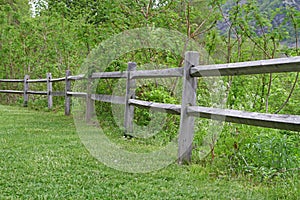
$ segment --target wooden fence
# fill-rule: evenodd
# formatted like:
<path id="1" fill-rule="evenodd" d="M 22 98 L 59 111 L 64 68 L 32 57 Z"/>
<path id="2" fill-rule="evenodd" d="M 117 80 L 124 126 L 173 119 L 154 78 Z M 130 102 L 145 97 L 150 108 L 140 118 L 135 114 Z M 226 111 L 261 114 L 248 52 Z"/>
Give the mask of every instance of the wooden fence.
<path id="1" fill-rule="evenodd" d="M 128 70 L 123 72 L 107 72 L 93 73 L 88 79 L 88 82 L 98 79 L 126 79 L 126 93 L 125 97 L 97 94 L 91 94 L 90 89 L 90 84 L 87 84 L 87 92 L 71 92 L 71 81 L 75 81 L 87 79 L 86 75 L 80 75 L 72 76 L 70 71 L 66 71 L 66 77 L 53 79 L 50 72 L 47 74 L 46 79 L 37 79 L 33 80 L 27 75 L 22 79 L 0 79 L 0 82 L 8 82 L 12 83 L 17 82 L 24 84 L 23 90 L 18 91 L 14 90 L 0 90 L 0 93 L 23 94 L 24 98 L 24 106 L 28 105 L 28 95 L 47 95 L 49 109 L 53 106 L 52 100 L 53 96 L 65 96 L 65 114 L 69 116 L 71 109 L 71 97 L 81 97 L 86 98 L 86 120 L 89 121 L 93 110 L 93 101 L 110 102 L 116 104 L 125 104 L 124 122 L 124 126 L 127 133 L 131 132 L 133 127 L 134 107 L 149 108 L 159 112 L 165 112 L 180 115 L 180 126 L 178 144 L 178 163 L 191 162 L 192 143 L 194 132 L 194 118 L 197 117 L 249 125 L 295 131 L 300 131 L 300 116 L 296 115 L 290 115 L 270 114 L 215 108 L 202 107 L 196 105 L 197 77 L 226 76 L 232 76 L 271 73 L 294 72 L 300 72 L 300 57 L 295 57 L 255 61 L 225 64 L 209 65 L 199 65 L 199 53 L 195 52 L 186 52 L 185 58 L 184 67 L 158 70 L 146 70 L 136 71 L 136 63 L 128 63 Z M 168 77 L 183 77 L 183 88 L 181 105 L 167 104 L 143 101 L 135 99 L 135 79 L 158 78 L 165 78 Z M 47 83 L 47 91 L 31 91 L 28 86 L 33 83 Z M 52 83 L 65 81 L 65 90 L 61 92 L 52 91 Z"/>

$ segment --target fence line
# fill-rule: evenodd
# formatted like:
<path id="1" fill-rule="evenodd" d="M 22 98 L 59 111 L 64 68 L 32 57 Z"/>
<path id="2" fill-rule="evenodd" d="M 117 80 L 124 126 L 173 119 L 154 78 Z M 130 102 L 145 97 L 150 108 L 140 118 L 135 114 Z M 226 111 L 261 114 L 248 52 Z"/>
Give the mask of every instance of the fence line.
<path id="1" fill-rule="evenodd" d="M 271 73 L 275 73 L 296 72 L 300 72 L 300 56 L 295 57 L 283 58 L 265 60 L 245 62 L 236 63 L 222 64 L 212 65 L 196 66 L 191 68 L 191 76 L 195 77 L 218 76 L 226 76 L 247 75 L 258 74 Z"/>
<path id="2" fill-rule="evenodd" d="M 296 57 L 275 59 L 245 62 L 235 63 L 199 66 L 199 53 L 195 52 L 187 52 L 185 56 L 184 67 L 158 70 L 144 70 L 136 71 L 136 63 L 128 63 L 128 67 L 127 71 L 121 72 L 100 72 L 94 73 L 87 77 L 83 74 L 77 75 L 72 75 L 68 69 L 65 77 L 53 79 L 51 73 L 48 72 L 45 79 L 30 79 L 28 75 L 24 75 L 24 79 L 0 79 L 0 82 L 13 83 L 24 83 L 23 90 L 0 90 L 0 93 L 23 94 L 24 102 L 24 106 L 28 106 L 28 95 L 43 95 L 47 96 L 48 102 L 48 108 L 52 108 L 53 104 L 53 96 L 65 96 L 65 115 L 70 115 L 71 111 L 71 98 L 74 97 L 86 98 L 86 120 L 90 121 L 93 109 L 93 101 L 109 102 L 115 104 L 125 104 L 124 120 L 125 134 L 131 134 L 133 127 L 134 107 L 139 107 L 172 114 L 180 115 L 180 126 L 178 144 L 178 163 L 191 162 L 192 143 L 194 132 L 194 118 L 198 117 L 229 122 L 294 131 L 300 131 L 300 116 L 296 115 L 285 115 L 250 112 L 226 109 L 202 107 L 196 105 L 197 77 L 224 76 L 250 75 L 254 74 L 273 73 L 300 72 L 300 57 Z M 158 78 L 163 78 L 166 77 L 183 77 L 183 82 L 182 101 L 181 105 L 158 103 L 143 101 L 135 99 L 135 92 L 136 86 L 135 79 Z M 92 81 L 96 79 L 122 79 L 126 79 L 126 93 L 125 97 L 100 94 L 92 94 L 91 87 Z M 87 92 L 72 92 L 71 81 L 79 81 L 81 80 L 87 80 Z M 29 90 L 29 83 L 47 83 L 47 91 L 33 91 Z M 53 91 L 52 82 L 65 82 L 65 91 Z"/>

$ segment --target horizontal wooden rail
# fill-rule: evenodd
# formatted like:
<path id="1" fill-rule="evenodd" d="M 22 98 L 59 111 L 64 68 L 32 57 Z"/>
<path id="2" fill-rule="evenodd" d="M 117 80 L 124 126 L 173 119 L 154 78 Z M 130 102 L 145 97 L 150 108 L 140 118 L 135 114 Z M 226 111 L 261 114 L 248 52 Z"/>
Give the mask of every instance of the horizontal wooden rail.
<path id="1" fill-rule="evenodd" d="M 0 93 L 5 93 L 18 94 L 23 94 L 24 92 L 24 91 L 10 90 L 0 90 Z"/>
<path id="2" fill-rule="evenodd" d="M 150 70 L 148 70 L 134 71 L 130 73 L 130 79 L 137 79 L 154 78 L 159 78 L 176 77 L 182 77 L 183 75 L 183 68 L 170 68 L 168 69 Z"/>
<path id="3" fill-rule="evenodd" d="M 104 95 L 92 94 L 91 97 L 91 99 L 96 101 L 107 102 L 115 104 L 125 104 L 125 97 L 117 96 L 108 95 Z"/>
<path id="4" fill-rule="evenodd" d="M 180 115 L 181 109 L 181 105 L 169 104 L 159 103 L 144 101 L 132 99 L 130 99 L 128 103 L 134 105 L 138 107 L 145 108 L 157 111 L 162 112 L 173 114 Z"/>
<path id="5" fill-rule="evenodd" d="M 65 77 L 61 78 L 51 79 L 50 82 L 58 82 L 65 81 Z"/>
<path id="6" fill-rule="evenodd" d="M 71 76 L 67 76 L 67 79 L 70 80 L 79 80 L 86 79 L 85 74 L 79 74 L 81 75 Z"/>
<path id="7" fill-rule="evenodd" d="M 18 83 L 24 82 L 24 79 L 0 79 L 0 82 L 20 82 Z"/>
<path id="8" fill-rule="evenodd" d="M 45 91 L 28 91 L 25 93 L 29 94 L 40 95 L 45 95 L 49 94 Z"/>
<path id="9" fill-rule="evenodd" d="M 292 115 L 264 114 L 266 113 L 249 112 L 234 110 L 215 108 L 204 107 L 198 106 L 189 106 L 187 109 L 187 113 L 191 116 L 229 122 L 251 125 L 263 127 L 279 129 L 295 131 L 300 131 L 300 116 Z M 167 104 L 144 101 L 132 99 L 130 98 L 129 103 L 138 107 L 149 109 L 152 109 L 156 111 L 163 112 L 180 115 L 181 105 L 171 104 Z"/>
<path id="10" fill-rule="evenodd" d="M 66 94 L 70 96 L 77 97 L 86 97 L 87 95 L 87 93 L 79 92 L 67 92 Z"/>
<path id="11" fill-rule="evenodd" d="M 25 82 L 32 83 L 40 83 L 47 82 L 47 79 L 30 79 Z"/>
<path id="12" fill-rule="evenodd" d="M 134 71 L 130 73 L 130 79 L 153 78 L 157 78 L 172 77 L 182 77 L 183 71 L 183 69 L 181 68 L 169 68 L 171 69 L 152 70 L 146 70 Z M 91 77 L 93 79 L 112 79 L 127 78 L 127 71 L 122 71 L 124 72 L 103 72 L 93 73 Z"/>
<path id="13" fill-rule="evenodd" d="M 256 61 L 244 62 L 224 64 L 210 65 L 196 66 L 191 68 L 190 72 L 191 76 L 196 77 L 222 76 L 227 76 L 246 75 L 257 74 L 272 73 L 295 72 L 300 72 L 300 56 L 296 57 L 273 59 Z"/>
<path id="14" fill-rule="evenodd" d="M 300 131 L 300 116 L 290 115 L 266 114 L 263 113 L 249 112 L 234 110 L 214 108 L 203 107 L 197 106 L 191 106 L 187 108 L 187 112 L 190 116 L 194 116 L 204 118 L 223 121 L 250 125 L 263 127 L 279 129 L 295 131 Z"/>
<path id="15" fill-rule="evenodd" d="M 123 72 L 101 72 L 93 73 L 91 77 L 93 79 L 111 79 L 122 78 L 126 78 L 127 76 L 127 72 L 125 71 Z"/>

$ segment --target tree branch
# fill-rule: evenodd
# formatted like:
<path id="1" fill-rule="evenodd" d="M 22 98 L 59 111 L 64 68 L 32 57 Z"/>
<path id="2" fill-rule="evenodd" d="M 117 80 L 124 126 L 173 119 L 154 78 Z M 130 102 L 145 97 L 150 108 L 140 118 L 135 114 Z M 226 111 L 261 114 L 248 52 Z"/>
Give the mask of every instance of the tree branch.
<path id="1" fill-rule="evenodd" d="M 291 90 L 286 100 L 275 113 L 276 114 L 278 114 L 286 105 L 289 101 L 294 91 L 298 81 L 299 76 L 299 72 L 297 72 L 296 78 L 293 85 Z"/>

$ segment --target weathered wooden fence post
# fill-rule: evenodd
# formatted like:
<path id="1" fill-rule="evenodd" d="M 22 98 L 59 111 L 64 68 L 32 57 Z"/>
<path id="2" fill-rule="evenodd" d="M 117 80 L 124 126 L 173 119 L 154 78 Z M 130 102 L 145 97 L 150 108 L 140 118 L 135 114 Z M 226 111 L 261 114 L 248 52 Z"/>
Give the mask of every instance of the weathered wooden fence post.
<path id="1" fill-rule="evenodd" d="M 89 76 L 87 80 L 88 81 L 87 84 L 87 89 L 86 104 L 86 122 L 88 122 L 91 120 L 93 109 L 94 111 L 94 103 L 91 97 L 91 88 L 92 80 L 90 76 Z"/>
<path id="2" fill-rule="evenodd" d="M 29 100 L 28 96 L 28 93 L 27 93 L 29 89 L 29 85 L 28 81 L 29 79 L 29 75 L 25 75 L 24 80 L 24 96 L 23 94 L 24 98 L 24 101 L 23 106 L 26 107 L 28 106 L 28 98 Z"/>
<path id="3" fill-rule="evenodd" d="M 127 76 L 126 88 L 125 105 L 124 124 L 125 131 L 125 135 L 130 134 L 133 130 L 133 126 L 134 110 L 134 106 L 130 105 L 129 103 L 129 99 L 135 98 L 135 92 L 136 82 L 134 79 L 130 79 L 130 75 L 131 71 L 135 71 L 137 66 L 136 63 L 132 62 L 130 62 L 128 63 Z"/>
<path id="4" fill-rule="evenodd" d="M 48 108 L 51 109 L 53 105 L 52 90 L 52 85 L 51 78 L 52 80 L 52 75 L 51 73 L 47 73 L 47 90 L 48 104 Z"/>
<path id="5" fill-rule="evenodd" d="M 194 117 L 188 116 L 187 111 L 187 107 L 196 105 L 196 99 L 197 79 L 190 76 L 190 70 L 192 66 L 197 66 L 199 63 L 199 52 L 186 52 L 185 57 L 184 65 L 183 84 L 182 100 L 181 107 L 181 112 L 180 127 L 178 143 L 178 163 L 180 164 L 187 163 L 191 162 L 192 147 L 194 132 Z"/>
<path id="6" fill-rule="evenodd" d="M 71 96 L 67 95 L 69 94 L 67 93 L 71 91 L 71 83 L 70 79 L 67 78 L 70 76 L 71 76 L 71 71 L 69 70 L 66 71 L 65 84 L 65 115 L 70 115 L 71 103 Z"/>

